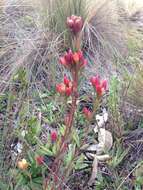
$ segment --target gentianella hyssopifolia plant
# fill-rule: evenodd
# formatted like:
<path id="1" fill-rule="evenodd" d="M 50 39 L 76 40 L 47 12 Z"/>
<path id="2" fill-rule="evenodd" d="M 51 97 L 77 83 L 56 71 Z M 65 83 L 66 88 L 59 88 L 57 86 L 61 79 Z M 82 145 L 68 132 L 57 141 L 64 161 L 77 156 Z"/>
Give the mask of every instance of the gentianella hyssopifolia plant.
<path id="1" fill-rule="evenodd" d="M 107 81 L 103 80 L 101 81 L 99 76 L 91 77 L 90 81 L 95 91 L 93 99 L 93 107 L 92 111 L 85 107 L 83 108 L 82 113 L 86 121 L 86 126 L 83 131 L 82 137 L 80 138 L 78 133 L 74 126 L 74 122 L 76 118 L 77 105 L 77 101 L 79 98 L 79 94 L 78 90 L 80 77 L 84 71 L 87 64 L 87 59 L 86 59 L 82 50 L 82 32 L 84 23 L 83 19 L 79 16 L 72 15 L 72 16 L 67 18 L 67 28 L 71 34 L 72 40 L 72 44 L 62 57 L 60 57 L 59 62 L 70 74 L 71 78 L 69 78 L 65 74 L 62 82 L 56 85 L 56 92 L 63 96 L 66 103 L 70 97 L 72 99 L 70 108 L 66 114 L 65 112 L 64 124 L 64 128 L 61 133 L 56 131 L 52 131 L 50 135 L 51 146 L 54 147 L 54 158 L 52 162 L 48 168 L 48 172 L 43 180 L 43 185 L 44 189 L 53 190 L 63 190 L 66 185 L 68 177 L 74 169 L 75 163 L 77 161 L 81 154 L 80 148 L 84 145 L 85 139 L 89 133 L 90 129 L 89 125 L 93 120 L 98 106 L 100 102 L 102 96 L 105 92 L 107 88 Z M 35 159 L 38 166 L 43 166 L 45 161 L 43 155 L 38 155 Z M 28 166 L 26 161 L 22 160 L 18 165 L 20 169 L 27 169 Z"/>

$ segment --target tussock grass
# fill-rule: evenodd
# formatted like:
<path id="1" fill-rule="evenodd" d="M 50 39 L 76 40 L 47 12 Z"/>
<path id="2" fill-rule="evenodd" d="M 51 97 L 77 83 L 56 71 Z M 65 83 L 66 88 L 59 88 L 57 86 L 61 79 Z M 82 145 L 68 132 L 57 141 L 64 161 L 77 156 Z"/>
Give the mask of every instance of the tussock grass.
<path id="1" fill-rule="evenodd" d="M 123 27 L 119 21 L 120 17 L 118 13 L 118 8 L 116 2 L 111 0 L 106 0 L 102 1 L 96 0 L 76 0 L 78 1 L 73 0 L 69 0 L 65 1 L 61 0 L 56 0 L 52 1 L 43 1 L 45 10 L 45 14 L 47 14 L 47 18 L 45 23 L 43 23 L 44 27 L 50 28 L 56 32 L 60 33 L 64 32 L 64 37 L 65 41 L 69 41 L 69 36 L 66 36 L 66 26 L 65 21 L 67 17 L 73 14 L 81 15 L 85 21 L 85 25 L 83 31 L 85 33 L 84 38 L 84 42 L 83 46 L 87 49 L 89 49 L 90 55 L 94 55 L 99 62 L 104 59 L 111 59 L 115 56 L 123 56 L 126 48 L 125 43 L 125 39 Z M 47 21 L 50 17 L 52 20 Z"/>
<path id="2" fill-rule="evenodd" d="M 128 16 L 131 16 L 132 15 L 143 8 L 143 1 L 141 0 L 117 0 L 117 2 L 120 7 L 120 8 L 124 9 L 124 10 Z"/>
<path id="3" fill-rule="evenodd" d="M 21 2 L 20 1 L 5 8 L 1 16 L 1 24 L 5 23 L 3 29 L 4 33 L 2 38 L 4 45 L 1 51 L 1 60 L 5 57 L 10 57 L 0 68 L 0 76 L 4 83 L 8 84 L 19 67 L 24 66 L 27 68 L 29 75 L 30 82 L 34 83 L 38 76 L 40 75 L 40 81 L 45 79 L 45 75 L 54 76 L 50 72 L 51 64 L 56 65 L 55 56 L 57 59 L 60 53 L 71 45 L 66 42 L 70 41 L 70 37 L 67 33 L 67 30 L 65 22 L 67 17 L 73 14 L 81 15 L 85 19 L 83 46 L 88 52 L 89 58 L 93 63 L 95 59 L 100 70 L 104 63 L 106 68 L 108 68 L 107 64 L 116 57 L 122 57 L 126 51 L 125 40 L 121 24 L 119 21 L 118 11 L 116 5 L 112 0 L 97 1 L 81 0 L 53 0 L 51 1 L 41 1 L 44 5 L 45 11 L 40 12 L 41 9 L 35 9 L 35 3 L 32 7 L 30 2 L 28 7 L 27 1 Z M 11 16 L 8 10 L 13 9 L 13 13 Z M 10 35 L 14 35 L 15 36 L 11 38 Z M 17 15 L 21 12 L 21 16 Z M 54 65 L 54 67 L 58 69 L 58 67 Z M 12 56 L 5 56 L 10 54 Z M 56 74 L 58 73 L 52 69 Z M 10 26 L 10 22 L 13 27 Z M 106 70 L 112 70 L 110 68 Z M 42 73 L 47 73 L 42 75 Z"/>
<path id="4" fill-rule="evenodd" d="M 139 111 L 143 113 L 143 108 L 142 110 L 143 104 L 143 66 L 141 65 L 139 65 L 134 75 L 131 79 L 131 81 L 129 87 L 128 94 L 129 102 L 133 104 L 138 110 Z"/>

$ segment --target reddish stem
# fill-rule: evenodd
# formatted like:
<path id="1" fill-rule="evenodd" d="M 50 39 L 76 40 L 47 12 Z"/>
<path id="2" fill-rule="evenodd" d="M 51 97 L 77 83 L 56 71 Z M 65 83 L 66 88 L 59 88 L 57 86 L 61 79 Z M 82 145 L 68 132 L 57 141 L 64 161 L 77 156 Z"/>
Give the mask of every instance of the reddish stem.
<path id="1" fill-rule="evenodd" d="M 59 151 L 57 153 L 56 158 L 53 163 L 52 166 L 52 172 L 56 165 L 56 170 L 54 171 L 56 174 L 58 176 L 60 168 L 61 162 L 60 163 L 61 159 L 60 157 L 62 154 L 64 149 L 63 147 L 71 132 L 74 120 L 74 117 L 76 109 L 77 106 L 76 106 L 78 95 L 78 78 L 79 70 L 78 65 L 74 65 L 76 66 L 71 70 L 73 81 L 73 87 L 72 100 L 72 104 L 69 116 L 69 120 L 66 126 L 65 132 L 60 144 L 59 149 Z M 76 36 L 74 39 L 73 45 L 76 50 L 79 50 L 81 45 L 81 36 L 79 35 L 80 36 Z M 46 181 L 46 187 L 47 187 L 49 179 L 49 177 Z M 54 184 L 52 188 L 56 186 Z"/>
<path id="2" fill-rule="evenodd" d="M 72 101 L 72 105 L 70 115 L 68 127 L 69 127 L 69 132 L 70 132 L 73 125 L 74 113 L 75 115 L 76 108 L 76 104 L 78 96 L 78 72 L 76 68 L 75 71 L 72 73 L 73 77 L 74 84 L 73 85 L 73 92 Z"/>
<path id="3" fill-rule="evenodd" d="M 69 121 L 66 127 L 65 133 L 61 141 L 61 143 L 59 147 L 59 151 L 57 153 L 56 158 L 53 164 L 52 165 L 52 171 L 54 170 L 54 173 L 55 172 L 58 177 L 60 165 L 61 164 L 60 159 L 60 157 L 63 152 L 63 148 L 64 144 L 68 137 L 71 131 L 73 125 L 75 112 L 76 110 L 76 104 L 78 96 L 78 70 L 75 66 L 75 70 L 72 72 L 73 82 L 74 80 L 73 89 L 72 102 L 72 106 L 70 111 L 69 120 Z M 46 187 L 47 187 L 49 179 L 49 177 L 46 181 Z M 56 167 L 55 171 L 54 168 L 55 168 L 56 165 Z"/>

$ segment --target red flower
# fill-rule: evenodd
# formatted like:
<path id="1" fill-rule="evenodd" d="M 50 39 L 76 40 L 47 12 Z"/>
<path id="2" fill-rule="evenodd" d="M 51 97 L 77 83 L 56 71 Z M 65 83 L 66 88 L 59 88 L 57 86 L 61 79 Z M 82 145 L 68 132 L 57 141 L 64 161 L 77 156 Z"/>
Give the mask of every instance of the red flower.
<path id="1" fill-rule="evenodd" d="M 60 57 L 60 59 L 59 60 L 62 65 L 66 66 L 67 64 L 65 57 Z"/>
<path id="2" fill-rule="evenodd" d="M 37 165 L 43 165 L 44 161 L 44 157 L 42 156 L 38 156 L 35 158 Z"/>
<path id="3" fill-rule="evenodd" d="M 78 52 L 79 59 L 82 60 L 84 56 L 83 57 L 83 53 L 80 49 Z"/>
<path id="4" fill-rule="evenodd" d="M 56 87 L 56 91 L 62 95 L 70 96 L 71 95 L 73 90 L 73 86 L 72 82 L 68 79 L 66 75 L 64 77 L 63 83 L 57 84 Z"/>
<path id="5" fill-rule="evenodd" d="M 74 26 L 74 20 L 69 17 L 67 19 L 67 23 L 68 27 L 72 29 Z"/>
<path id="6" fill-rule="evenodd" d="M 72 16 L 67 18 L 67 25 L 75 35 L 79 33 L 82 29 L 83 25 L 83 19 L 82 18 L 78 16 L 72 15 Z"/>
<path id="7" fill-rule="evenodd" d="M 67 51 L 63 57 L 60 57 L 60 63 L 66 67 L 70 69 L 76 65 L 78 66 L 78 69 L 82 68 L 87 64 L 87 60 L 85 59 L 82 51 L 80 50 L 76 52 L 72 52 L 71 48 L 70 50 Z"/>
<path id="8" fill-rule="evenodd" d="M 77 63 L 81 60 L 80 59 L 78 52 L 74 52 L 76 53 L 73 53 L 73 60 L 76 64 Z"/>
<path id="9" fill-rule="evenodd" d="M 91 119 L 92 115 L 92 113 L 88 108 L 84 107 L 83 110 L 83 112 L 85 116 L 88 120 Z"/>
<path id="10" fill-rule="evenodd" d="M 94 77 L 93 76 L 90 80 L 90 81 L 92 85 L 95 89 L 98 96 L 102 96 L 105 90 L 106 92 L 107 88 L 107 80 L 100 81 L 100 77 L 98 76 Z"/>
<path id="11" fill-rule="evenodd" d="M 56 91 L 61 94 L 64 94 L 66 89 L 66 85 L 63 83 L 59 83 L 61 84 L 57 84 L 56 87 Z"/>
<path id="12" fill-rule="evenodd" d="M 100 85 L 100 80 L 99 76 L 94 76 L 96 77 L 91 77 L 90 81 L 95 88 L 97 85 Z"/>
<path id="13" fill-rule="evenodd" d="M 72 87 L 67 87 L 66 90 L 66 92 L 65 92 L 67 96 L 70 96 L 72 93 Z"/>
<path id="14" fill-rule="evenodd" d="M 51 134 L 51 141 L 54 142 L 57 140 L 58 136 L 56 131 L 52 131 Z"/>
<path id="15" fill-rule="evenodd" d="M 72 68 L 71 67 L 73 63 L 73 54 L 71 50 L 68 50 L 63 57 L 60 57 L 59 62 L 64 66 L 68 68 Z"/>
<path id="16" fill-rule="evenodd" d="M 66 53 L 64 57 L 67 62 L 67 63 L 71 64 L 73 61 L 73 54 L 71 49 L 69 49 Z"/>
<path id="17" fill-rule="evenodd" d="M 80 63 L 80 67 L 86 66 L 87 65 L 87 61 L 84 57 L 83 53 L 80 49 L 78 52 L 78 53 L 81 65 Z"/>
<path id="18" fill-rule="evenodd" d="M 64 83 L 67 87 L 68 85 L 69 87 L 70 81 L 67 77 L 68 76 L 64 75 Z"/>

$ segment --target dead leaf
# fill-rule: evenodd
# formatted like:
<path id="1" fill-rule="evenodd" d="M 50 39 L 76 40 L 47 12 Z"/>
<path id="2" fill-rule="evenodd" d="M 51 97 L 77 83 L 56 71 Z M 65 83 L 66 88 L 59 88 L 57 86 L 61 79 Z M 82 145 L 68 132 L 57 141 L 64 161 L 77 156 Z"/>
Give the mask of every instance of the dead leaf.
<path id="1" fill-rule="evenodd" d="M 103 128 L 102 127 L 99 131 L 98 139 L 99 143 L 99 147 L 102 147 L 102 152 L 106 152 L 110 150 L 113 144 L 113 138 L 111 132 L 108 131 Z M 101 154 L 101 150 L 99 148 L 98 154 Z"/>
<path id="2" fill-rule="evenodd" d="M 98 155 L 97 158 L 99 161 L 106 161 L 110 159 L 110 156 L 107 154 L 103 155 Z"/>
<path id="3" fill-rule="evenodd" d="M 96 116 L 96 120 L 97 124 L 94 129 L 94 132 L 97 133 L 99 129 L 100 128 L 104 126 L 108 119 L 108 114 L 105 108 L 103 111 L 103 115 L 101 115 L 97 114 Z"/>
<path id="4" fill-rule="evenodd" d="M 89 181 L 88 184 L 90 186 L 93 184 L 97 176 L 98 168 L 98 160 L 96 156 L 95 154 L 92 166 L 92 173 Z"/>
<path id="5" fill-rule="evenodd" d="M 110 150 L 113 144 L 113 138 L 111 133 L 103 128 L 101 128 L 99 129 L 98 138 L 98 142 L 100 143 L 96 144 L 93 144 L 89 146 L 87 150 L 95 152 L 95 150 L 97 155 L 101 155 L 101 154 Z M 92 153 L 87 154 L 92 157 L 94 157 L 94 154 Z"/>

